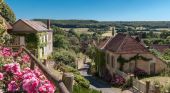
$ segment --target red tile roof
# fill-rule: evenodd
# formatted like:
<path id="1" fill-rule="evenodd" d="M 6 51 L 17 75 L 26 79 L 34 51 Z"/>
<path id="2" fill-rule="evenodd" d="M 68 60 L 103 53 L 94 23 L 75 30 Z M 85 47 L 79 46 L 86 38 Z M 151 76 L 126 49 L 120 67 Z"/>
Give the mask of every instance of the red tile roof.
<path id="1" fill-rule="evenodd" d="M 126 34 L 119 33 L 114 37 L 112 37 L 107 43 L 105 47 L 104 45 L 104 49 L 107 50 L 112 51 L 110 52 L 121 53 L 149 53 L 149 50 L 142 45 L 141 43 L 136 41 L 136 39 Z"/>
<path id="2" fill-rule="evenodd" d="M 152 45 L 151 48 L 155 49 L 159 52 L 163 53 L 168 49 L 170 49 L 170 45 Z"/>

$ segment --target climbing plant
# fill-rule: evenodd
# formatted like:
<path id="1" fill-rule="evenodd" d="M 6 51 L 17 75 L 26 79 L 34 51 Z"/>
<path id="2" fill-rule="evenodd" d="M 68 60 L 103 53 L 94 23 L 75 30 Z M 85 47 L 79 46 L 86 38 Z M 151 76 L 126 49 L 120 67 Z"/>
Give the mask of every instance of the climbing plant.
<path id="1" fill-rule="evenodd" d="M 38 34 L 34 33 L 27 34 L 23 35 L 25 36 L 25 40 L 27 43 L 27 47 L 30 48 L 35 49 L 45 47 L 47 44 L 47 42 L 40 42 L 44 40 L 40 40 L 43 38 L 39 38 L 47 33 L 44 32 L 42 33 L 36 33 Z"/>
<path id="2" fill-rule="evenodd" d="M 99 73 L 101 73 L 103 68 L 104 68 L 106 64 L 105 59 L 105 52 L 102 51 L 96 48 L 95 50 L 96 52 L 94 56 L 95 56 L 94 60 L 96 68 L 96 71 Z"/>
<path id="3" fill-rule="evenodd" d="M 5 22 L 5 21 L 1 16 L 0 18 L 0 44 L 7 44 L 11 38 L 11 37 L 7 32 L 7 28 Z"/>
<path id="4" fill-rule="evenodd" d="M 136 68 L 136 64 L 137 60 L 141 60 L 148 61 L 153 60 L 151 58 L 147 58 L 142 56 L 138 54 L 128 59 L 123 58 L 122 55 L 119 56 L 117 60 L 118 63 L 119 61 L 120 66 L 119 70 L 120 69 L 122 72 L 124 64 L 130 62 L 134 60 L 135 62 L 135 66 Z"/>

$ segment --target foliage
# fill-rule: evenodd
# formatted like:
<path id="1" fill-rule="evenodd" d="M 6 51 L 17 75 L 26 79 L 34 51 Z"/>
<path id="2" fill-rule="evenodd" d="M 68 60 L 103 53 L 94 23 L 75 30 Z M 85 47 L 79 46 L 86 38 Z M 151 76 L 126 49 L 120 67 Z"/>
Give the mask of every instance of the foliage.
<path id="1" fill-rule="evenodd" d="M 59 49 L 58 50 L 54 52 L 53 56 L 56 63 L 59 64 L 57 63 L 62 63 L 66 65 L 71 65 L 69 66 L 75 67 L 76 56 L 75 52 L 71 50 Z"/>
<path id="2" fill-rule="evenodd" d="M 120 68 L 119 68 L 122 72 L 124 64 L 132 61 L 133 60 L 135 60 L 135 63 L 138 59 L 139 60 L 149 61 L 153 59 L 147 58 L 146 58 L 138 54 L 128 59 L 123 58 L 122 55 L 119 56 L 117 60 L 117 62 L 121 63 L 120 64 Z"/>
<path id="3" fill-rule="evenodd" d="M 161 57 L 163 55 L 161 53 L 154 49 L 150 49 L 149 51 L 154 55 L 158 57 Z"/>
<path id="4" fill-rule="evenodd" d="M 11 37 L 7 32 L 7 28 L 5 22 L 5 20 L 4 19 L 0 17 L 0 44 L 6 44 L 11 42 L 9 42 L 11 38 Z"/>
<path id="5" fill-rule="evenodd" d="M 38 34 L 37 36 L 35 33 L 33 33 L 25 35 L 25 40 L 27 43 L 27 47 L 31 49 L 36 48 L 38 48 L 38 45 L 40 41 L 39 40 Z"/>
<path id="6" fill-rule="evenodd" d="M 90 84 L 90 82 L 83 77 L 83 76 L 75 74 L 74 77 L 75 75 L 75 80 L 78 84 L 82 86 L 82 87 L 89 88 Z"/>
<path id="7" fill-rule="evenodd" d="M 68 49 L 70 44 L 69 43 L 69 42 L 66 36 L 62 35 L 55 34 L 54 37 L 54 42 L 53 40 L 54 44 L 53 42 L 54 47 L 61 48 Z"/>
<path id="8" fill-rule="evenodd" d="M 16 18 L 14 13 L 8 5 L 4 2 L 3 1 L 0 5 L 0 14 L 4 17 L 6 21 L 10 23 L 14 23 L 16 19 Z"/>
<path id="9" fill-rule="evenodd" d="M 90 85 L 89 81 L 82 76 L 80 75 L 79 71 L 74 68 L 67 65 L 62 64 L 56 69 L 59 69 L 64 72 L 73 73 L 75 78 L 74 78 L 77 83 L 81 86 L 85 88 L 89 88 Z"/>
<path id="10" fill-rule="evenodd" d="M 163 59 L 168 60 L 170 60 L 170 49 L 167 49 L 163 55 L 163 57 L 162 55 Z"/>
<path id="11" fill-rule="evenodd" d="M 73 89 L 73 93 L 102 93 L 98 91 L 90 88 L 90 89 L 85 88 L 77 84 L 78 85 L 74 85 Z"/>
<path id="12" fill-rule="evenodd" d="M 96 67 L 94 62 L 89 62 L 88 65 L 89 65 L 88 74 L 94 75 L 93 76 L 97 74 Z"/>

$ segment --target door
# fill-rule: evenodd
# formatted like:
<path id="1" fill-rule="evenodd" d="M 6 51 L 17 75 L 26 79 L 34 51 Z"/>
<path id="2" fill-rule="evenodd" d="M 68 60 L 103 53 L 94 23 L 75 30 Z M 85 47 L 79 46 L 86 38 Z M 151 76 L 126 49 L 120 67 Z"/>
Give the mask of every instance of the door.
<path id="1" fill-rule="evenodd" d="M 25 37 L 24 36 L 20 36 L 20 45 L 25 45 Z"/>
<path id="2" fill-rule="evenodd" d="M 151 63 L 150 66 L 150 74 L 154 75 L 155 73 L 155 63 Z"/>

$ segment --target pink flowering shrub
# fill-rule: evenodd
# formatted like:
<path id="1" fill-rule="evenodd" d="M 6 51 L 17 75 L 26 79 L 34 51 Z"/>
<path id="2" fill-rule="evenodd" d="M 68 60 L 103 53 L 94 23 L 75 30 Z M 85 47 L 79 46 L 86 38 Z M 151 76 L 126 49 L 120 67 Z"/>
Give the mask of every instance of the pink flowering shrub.
<path id="1" fill-rule="evenodd" d="M 0 80 L 3 80 L 4 77 L 2 73 L 0 73 Z"/>
<path id="2" fill-rule="evenodd" d="M 19 86 L 18 85 L 15 81 L 11 81 L 8 85 L 8 89 L 6 89 L 10 92 L 15 92 L 19 90 Z"/>
<path id="3" fill-rule="evenodd" d="M 30 57 L 26 54 L 22 56 L 22 60 L 25 64 L 26 63 L 30 61 Z"/>
<path id="4" fill-rule="evenodd" d="M 5 56 L 3 57 L 8 57 L 12 55 L 11 49 L 7 48 L 2 48 L 1 53 L 1 55 Z"/>
<path id="5" fill-rule="evenodd" d="M 6 64 L 4 65 L 4 69 L 7 73 L 11 73 L 15 74 L 20 72 L 20 64 L 18 63 L 9 63 L 11 64 Z"/>
<path id="6" fill-rule="evenodd" d="M 3 62 L 2 69 L 0 69 L 0 80 L 1 84 L 3 83 L 5 87 L 4 91 L 11 92 L 18 92 L 35 93 L 54 93 L 55 91 L 55 86 L 49 81 L 46 78 L 36 66 L 34 70 L 32 70 L 26 66 L 25 68 L 25 64 L 29 64 L 30 60 L 30 57 L 26 54 L 21 54 L 21 51 L 17 52 L 12 52 L 11 49 L 7 48 L 5 48 L 1 47 L 0 52 L 0 57 L 3 58 Z M 20 59 L 22 60 L 19 60 Z M 4 73 L 1 73 L 2 72 Z"/>
<path id="7" fill-rule="evenodd" d="M 123 85 L 126 81 L 125 80 L 122 76 L 118 75 L 116 75 L 112 78 L 111 83 L 112 84 L 116 86 L 120 86 Z"/>

